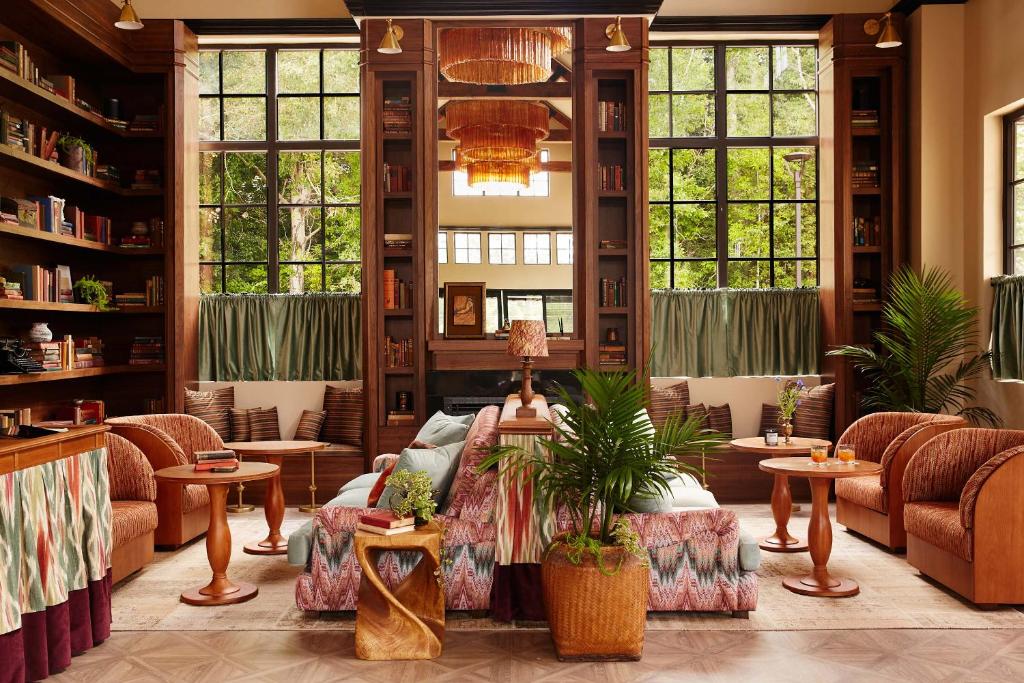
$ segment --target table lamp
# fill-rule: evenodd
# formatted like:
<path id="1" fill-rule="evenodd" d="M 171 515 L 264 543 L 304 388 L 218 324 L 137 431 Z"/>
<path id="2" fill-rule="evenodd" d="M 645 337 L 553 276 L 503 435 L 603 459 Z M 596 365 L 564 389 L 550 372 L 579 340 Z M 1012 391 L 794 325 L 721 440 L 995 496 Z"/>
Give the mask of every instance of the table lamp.
<path id="1" fill-rule="evenodd" d="M 522 358 L 523 379 L 520 393 L 521 405 L 516 412 L 516 416 L 522 418 L 536 417 L 536 409 L 531 405 L 535 396 L 532 387 L 532 378 L 531 374 L 533 357 L 548 357 L 548 350 L 545 325 L 543 321 L 529 320 L 513 320 L 510 327 L 507 349 L 508 355 Z"/>

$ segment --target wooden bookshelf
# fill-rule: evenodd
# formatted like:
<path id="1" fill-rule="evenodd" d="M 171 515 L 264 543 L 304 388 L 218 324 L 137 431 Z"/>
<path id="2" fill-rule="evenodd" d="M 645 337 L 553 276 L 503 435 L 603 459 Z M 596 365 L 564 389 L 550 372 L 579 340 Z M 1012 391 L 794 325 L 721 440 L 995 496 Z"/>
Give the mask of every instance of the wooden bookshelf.
<path id="1" fill-rule="evenodd" d="M 163 256 L 166 252 L 161 248 L 125 248 L 59 234 L 47 232 L 42 230 L 0 223 L 0 234 L 27 239 L 44 241 L 56 246 L 85 249 L 112 254 L 116 254 L 133 257 L 154 256 Z"/>
<path id="2" fill-rule="evenodd" d="M 105 311 L 101 311 L 95 306 L 90 304 L 53 302 L 28 300 L 0 299 L 0 309 L 5 309 L 75 313 L 90 313 L 103 315 L 120 314 L 145 314 L 152 315 L 163 314 L 165 309 L 161 306 L 126 306 Z"/>
<path id="3" fill-rule="evenodd" d="M 11 386 L 78 379 L 125 374 L 166 373 L 166 366 L 162 364 L 136 365 L 121 364 L 53 372 L 35 373 L 15 375 L 0 375 L 0 386 Z"/>

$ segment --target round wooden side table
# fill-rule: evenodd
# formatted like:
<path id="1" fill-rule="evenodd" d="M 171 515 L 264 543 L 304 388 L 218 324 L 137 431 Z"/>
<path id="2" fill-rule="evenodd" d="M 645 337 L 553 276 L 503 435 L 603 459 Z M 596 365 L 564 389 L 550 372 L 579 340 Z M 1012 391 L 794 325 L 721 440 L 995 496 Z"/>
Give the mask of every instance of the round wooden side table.
<path id="1" fill-rule="evenodd" d="M 210 496 L 210 521 L 206 539 L 207 556 L 212 572 L 211 582 L 204 587 L 188 590 L 181 594 L 181 601 L 191 605 L 210 606 L 240 603 L 251 599 L 258 594 L 257 586 L 244 582 L 233 582 L 226 576 L 231 554 L 231 535 L 227 520 L 226 503 L 230 485 L 248 481 L 275 478 L 280 468 L 274 464 L 245 462 L 240 464 L 237 471 L 229 473 L 195 472 L 194 465 L 181 465 L 160 469 L 154 473 L 157 480 L 181 485 L 197 484 L 206 485 Z"/>
<path id="2" fill-rule="evenodd" d="M 287 553 L 287 540 L 281 533 L 285 505 L 280 473 L 267 484 L 264 500 L 264 511 L 269 530 L 268 536 L 259 542 L 247 544 L 242 550 L 248 554 L 265 555 L 279 555 Z M 231 442 L 224 444 L 224 447 L 248 458 L 261 457 L 283 470 L 285 457 L 310 454 L 323 449 L 327 444 L 314 441 L 293 441 L 282 441 Z M 315 496 L 315 484 L 311 484 L 311 490 Z"/>
<path id="3" fill-rule="evenodd" d="M 808 477 L 811 486 L 812 508 L 808 531 L 810 553 L 813 564 L 812 572 L 804 576 L 788 576 L 783 579 L 783 585 L 791 591 L 803 595 L 825 597 L 847 597 L 859 594 L 859 586 L 853 579 L 834 577 L 828 571 L 827 565 L 832 545 L 832 530 L 828 507 L 829 489 L 833 479 L 874 475 L 883 471 L 879 463 L 860 461 L 853 463 L 830 462 L 825 465 L 813 464 L 809 457 L 787 457 L 763 460 L 758 464 L 761 470 L 777 475 Z"/>
<path id="4" fill-rule="evenodd" d="M 792 496 L 787 475 L 777 474 L 774 479 L 771 506 L 776 528 L 775 532 L 761 541 L 758 546 L 764 550 L 772 552 L 801 552 L 808 550 L 808 544 L 790 534 L 787 527 L 793 510 Z M 731 440 L 730 445 L 737 450 L 780 458 L 810 454 L 811 446 L 818 445 L 831 446 L 831 441 L 798 437 L 791 437 L 791 441 L 787 444 L 782 441 L 776 446 L 767 445 L 763 437 L 749 437 Z"/>

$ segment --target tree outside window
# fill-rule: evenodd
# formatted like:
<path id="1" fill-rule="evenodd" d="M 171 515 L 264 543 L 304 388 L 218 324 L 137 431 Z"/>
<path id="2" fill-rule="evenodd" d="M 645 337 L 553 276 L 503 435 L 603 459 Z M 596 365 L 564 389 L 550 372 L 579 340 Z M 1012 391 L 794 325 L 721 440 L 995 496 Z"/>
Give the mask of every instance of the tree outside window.
<path id="1" fill-rule="evenodd" d="M 1006 238 L 1005 272 L 1011 275 L 1015 274 L 1020 275 L 1024 274 L 1024 108 L 1012 113 L 1005 118 L 1005 128 L 1004 143 L 1006 147 L 1006 156 L 1005 177 L 1007 181 L 1005 192 L 1005 212 Z"/>

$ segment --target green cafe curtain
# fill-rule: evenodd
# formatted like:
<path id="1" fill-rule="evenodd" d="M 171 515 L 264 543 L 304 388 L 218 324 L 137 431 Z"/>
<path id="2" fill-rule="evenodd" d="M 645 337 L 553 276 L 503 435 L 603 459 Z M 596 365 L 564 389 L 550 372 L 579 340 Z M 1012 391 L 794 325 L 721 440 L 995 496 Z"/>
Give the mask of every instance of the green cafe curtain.
<path id="1" fill-rule="evenodd" d="M 361 374 L 361 353 L 360 299 L 357 294 L 316 294 L 294 295 L 206 295 L 200 299 L 199 322 L 199 375 L 202 380 L 229 381 L 305 380 L 337 380 L 358 379 Z"/>
<path id="2" fill-rule="evenodd" d="M 991 282 L 994 289 L 992 313 L 992 330 L 991 345 L 993 378 L 1001 380 L 1024 380 L 1024 275 L 994 277 Z"/>
<path id="3" fill-rule="evenodd" d="M 782 289 L 762 290 L 721 289 L 717 290 L 652 290 L 652 376 L 724 376 L 816 374 L 820 371 L 821 343 L 818 293 L 817 289 Z"/>

